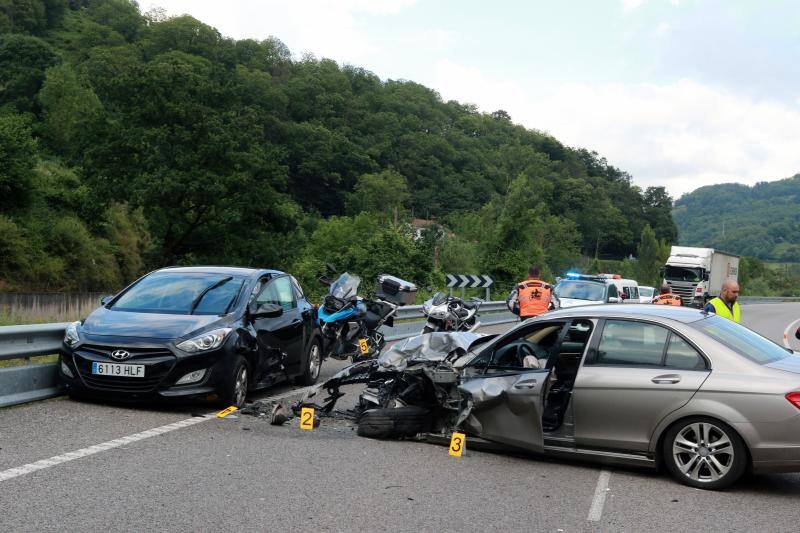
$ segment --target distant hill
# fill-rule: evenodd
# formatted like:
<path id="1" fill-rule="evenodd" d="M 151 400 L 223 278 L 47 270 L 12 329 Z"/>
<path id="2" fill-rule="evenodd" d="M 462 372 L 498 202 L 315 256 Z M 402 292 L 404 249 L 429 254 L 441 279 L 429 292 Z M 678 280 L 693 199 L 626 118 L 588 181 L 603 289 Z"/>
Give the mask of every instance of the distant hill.
<path id="1" fill-rule="evenodd" d="M 723 184 L 703 187 L 683 196 L 674 203 L 673 218 L 678 228 L 680 245 L 707 246 L 742 255 L 747 255 L 770 261 L 800 262 L 800 173 L 793 177 L 773 182 L 763 182 L 751 187 L 739 184 Z"/>

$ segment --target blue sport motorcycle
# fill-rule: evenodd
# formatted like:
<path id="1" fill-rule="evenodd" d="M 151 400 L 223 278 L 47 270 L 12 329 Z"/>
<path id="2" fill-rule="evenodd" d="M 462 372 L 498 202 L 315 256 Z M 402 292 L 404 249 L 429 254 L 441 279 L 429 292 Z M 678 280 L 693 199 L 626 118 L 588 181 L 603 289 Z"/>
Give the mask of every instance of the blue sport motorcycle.
<path id="1" fill-rule="evenodd" d="M 341 360 L 351 359 L 355 362 L 376 357 L 385 345 L 384 335 L 378 329 L 385 324 L 391 328 L 398 305 L 382 299 L 371 300 L 358 296 L 358 289 L 361 281 L 359 277 L 345 272 L 332 282 L 326 276 L 319 280 L 329 286 L 329 290 L 318 310 L 318 317 L 324 339 L 326 355 Z"/>

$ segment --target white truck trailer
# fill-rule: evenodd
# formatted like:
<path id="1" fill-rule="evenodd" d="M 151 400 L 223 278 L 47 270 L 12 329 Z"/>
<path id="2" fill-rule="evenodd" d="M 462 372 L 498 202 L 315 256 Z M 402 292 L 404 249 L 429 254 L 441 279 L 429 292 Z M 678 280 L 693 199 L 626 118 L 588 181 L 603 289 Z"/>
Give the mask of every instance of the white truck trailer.
<path id="1" fill-rule="evenodd" d="M 739 257 L 734 255 L 708 248 L 672 246 L 669 258 L 662 270 L 663 281 L 669 285 L 674 293 L 680 296 L 684 306 L 703 307 L 708 300 L 719 295 L 722 284 L 725 280 L 731 279 L 737 282 L 739 267 Z"/>

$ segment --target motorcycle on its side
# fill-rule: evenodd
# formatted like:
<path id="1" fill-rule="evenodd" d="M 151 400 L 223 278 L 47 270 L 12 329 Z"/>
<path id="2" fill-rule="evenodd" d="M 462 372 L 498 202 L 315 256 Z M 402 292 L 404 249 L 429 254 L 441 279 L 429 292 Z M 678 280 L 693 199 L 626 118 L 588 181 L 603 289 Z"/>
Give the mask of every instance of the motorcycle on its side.
<path id="1" fill-rule="evenodd" d="M 472 332 L 480 326 L 481 322 L 477 321 L 478 311 L 483 300 L 473 297 L 467 302 L 459 298 L 447 295 L 443 292 L 439 291 L 428 300 L 423 303 L 422 310 L 427 320 L 422 333 L 454 331 L 465 331 Z"/>

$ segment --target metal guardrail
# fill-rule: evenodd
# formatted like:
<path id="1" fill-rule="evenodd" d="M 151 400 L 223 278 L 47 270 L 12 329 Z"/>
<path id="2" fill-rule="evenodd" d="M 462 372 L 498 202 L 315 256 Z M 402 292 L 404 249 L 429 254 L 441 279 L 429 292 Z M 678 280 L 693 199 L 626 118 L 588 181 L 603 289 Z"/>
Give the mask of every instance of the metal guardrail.
<path id="1" fill-rule="evenodd" d="M 57 354 L 60 348 L 67 323 L 52 323 L 50 324 L 10 326 L 0 327 L 0 360 L 23 359 L 29 364 L 0 369 L 0 407 L 12 405 L 54 397 L 62 394 L 58 380 L 58 363 L 40 364 L 31 364 L 29 358 L 35 356 Z"/>
<path id="2" fill-rule="evenodd" d="M 29 358 L 36 356 L 57 354 L 60 350 L 65 328 L 69 323 L 52 323 L 50 324 L 7 326 L 0 327 L 0 361 L 22 359 L 28 364 L 6 368 L 0 368 L 0 407 L 13 405 L 55 397 L 62 393 L 58 379 L 58 363 L 31 364 Z M 425 323 L 420 306 L 406 306 L 399 309 L 396 315 L 397 324 L 391 328 L 384 328 L 383 332 L 387 340 L 398 340 L 419 334 Z M 517 316 L 508 312 L 504 302 L 484 302 L 479 311 L 481 325 L 500 324 L 517 320 Z"/>

